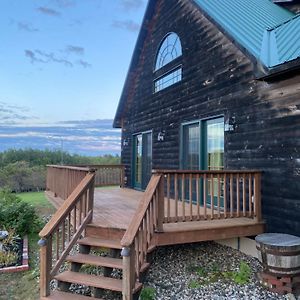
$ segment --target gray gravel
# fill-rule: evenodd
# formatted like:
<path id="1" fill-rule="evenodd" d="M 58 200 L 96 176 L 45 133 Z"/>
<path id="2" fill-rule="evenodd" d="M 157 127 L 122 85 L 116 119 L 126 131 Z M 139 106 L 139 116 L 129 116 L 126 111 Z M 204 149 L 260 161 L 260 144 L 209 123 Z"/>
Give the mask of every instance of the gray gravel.
<path id="1" fill-rule="evenodd" d="M 289 296 L 281 296 L 277 294 L 269 292 L 266 288 L 262 287 L 256 277 L 256 273 L 262 269 L 257 259 L 246 255 L 229 247 L 223 246 L 213 242 L 204 242 L 202 243 L 159 248 L 154 254 L 153 259 L 153 263 L 146 277 L 145 286 L 154 288 L 156 292 L 156 299 L 171 300 L 210 299 L 217 300 L 221 300 L 225 299 L 238 300 L 242 299 L 247 300 L 262 300 L 266 299 L 270 300 L 289 299 Z M 238 271 L 241 260 L 245 262 L 251 267 L 252 273 L 249 283 L 242 285 L 237 284 L 229 279 L 222 278 L 222 276 L 216 276 L 215 282 L 206 282 L 205 278 L 209 277 L 213 274 L 229 271 Z M 207 274 L 202 274 L 203 269 Z"/>

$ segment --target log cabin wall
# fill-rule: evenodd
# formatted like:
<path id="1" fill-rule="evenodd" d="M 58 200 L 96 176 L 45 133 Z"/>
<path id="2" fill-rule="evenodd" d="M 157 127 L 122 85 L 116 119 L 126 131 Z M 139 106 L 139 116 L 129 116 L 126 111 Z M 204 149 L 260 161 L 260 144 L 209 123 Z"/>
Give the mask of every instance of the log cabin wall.
<path id="1" fill-rule="evenodd" d="M 132 157 L 132 135 L 144 131 L 153 130 L 153 169 L 180 169 L 180 129 L 182 123 L 222 115 L 225 120 L 235 119 L 235 130 L 230 132 L 225 132 L 225 169 L 256 169 L 263 170 L 262 193 L 263 217 L 267 222 L 267 231 L 284 232 L 300 235 L 300 127 L 300 75 L 294 75 L 290 78 L 269 82 L 255 80 L 255 60 L 221 32 L 215 24 L 206 18 L 192 2 L 187 0 L 168 0 L 166 1 L 157 1 L 154 17 L 150 20 L 148 26 L 149 30 L 144 42 L 135 75 L 136 79 L 132 85 L 122 122 L 122 141 L 128 141 L 122 147 L 122 163 L 126 165 L 127 186 L 131 187 Z M 176 61 L 182 65 L 182 81 L 156 93 L 153 93 L 154 78 L 153 71 L 157 50 L 163 38 L 169 32 L 176 32 L 181 40 L 183 56 Z M 165 131 L 164 141 L 157 141 L 159 131 Z"/>

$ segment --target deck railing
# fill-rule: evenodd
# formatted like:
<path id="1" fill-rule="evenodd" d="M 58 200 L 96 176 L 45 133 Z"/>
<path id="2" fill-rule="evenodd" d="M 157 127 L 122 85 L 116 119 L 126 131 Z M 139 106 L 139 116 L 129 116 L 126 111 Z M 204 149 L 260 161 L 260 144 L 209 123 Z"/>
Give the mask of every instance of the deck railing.
<path id="1" fill-rule="evenodd" d="M 71 193 L 66 200 L 60 207 L 39 234 L 40 238 L 39 245 L 41 246 L 40 253 L 40 297 L 48 297 L 50 293 L 50 281 L 57 272 L 72 248 L 86 227 L 86 225 L 92 221 L 93 211 L 94 183 L 95 173 L 91 171 L 89 171 Z"/>
<path id="2" fill-rule="evenodd" d="M 95 175 L 96 173 L 95 182 L 95 186 L 97 187 L 108 186 L 112 186 L 116 185 L 117 186 L 124 187 L 124 176 L 125 166 L 120 164 L 114 164 L 110 165 L 84 165 L 89 168 L 95 169 Z"/>
<path id="3" fill-rule="evenodd" d="M 208 171 L 156 170 L 153 174 L 137 210 L 121 242 L 123 249 L 121 254 L 123 257 L 123 300 L 132 300 L 132 293 L 135 282 L 140 279 L 140 274 L 147 266 L 147 254 L 150 249 L 156 245 L 153 239 L 155 232 L 163 232 L 164 228 L 164 223 L 187 222 L 203 221 L 208 220 L 245 217 L 256 219 L 259 223 L 261 219 L 261 171 Z"/>
<path id="4" fill-rule="evenodd" d="M 53 193 L 55 197 L 59 197 L 64 200 L 67 199 L 74 190 L 82 180 L 89 172 L 91 168 L 81 167 L 69 166 L 51 165 L 47 165 L 47 171 L 46 190 Z"/>
<path id="5" fill-rule="evenodd" d="M 245 217 L 254 218 L 261 221 L 261 171 L 223 171 L 219 170 L 211 171 L 198 171 L 182 170 L 178 171 L 170 170 L 159 170 L 155 173 L 163 175 L 164 181 L 164 192 L 165 196 L 164 215 L 164 223 L 169 223 L 185 221 L 194 221 L 233 218 Z"/>

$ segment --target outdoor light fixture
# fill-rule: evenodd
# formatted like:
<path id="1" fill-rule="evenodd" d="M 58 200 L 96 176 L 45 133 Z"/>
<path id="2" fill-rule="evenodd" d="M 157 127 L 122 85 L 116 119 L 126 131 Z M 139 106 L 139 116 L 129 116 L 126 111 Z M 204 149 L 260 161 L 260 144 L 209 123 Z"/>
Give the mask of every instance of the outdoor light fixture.
<path id="1" fill-rule="evenodd" d="M 165 131 L 161 131 L 158 133 L 157 140 L 158 141 L 164 141 L 165 133 Z"/>
<path id="2" fill-rule="evenodd" d="M 129 140 L 126 138 L 124 138 L 123 141 L 123 146 L 128 146 L 129 144 Z"/>
<path id="3" fill-rule="evenodd" d="M 226 132 L 230 132 L 234 131 L 236 127 L 236 123 L 235 116 L 231 117 L 229 117 L 225 122 L 224 131 Z"/>

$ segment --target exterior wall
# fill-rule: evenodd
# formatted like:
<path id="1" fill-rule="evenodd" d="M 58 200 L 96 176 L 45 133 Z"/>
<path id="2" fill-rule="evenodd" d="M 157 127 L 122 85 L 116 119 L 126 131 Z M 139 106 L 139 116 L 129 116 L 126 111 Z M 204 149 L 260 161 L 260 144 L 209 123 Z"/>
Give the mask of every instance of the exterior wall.
<path id="1" fill-rule="evenodd" d="M 254 73 L 255 63 L 245 55 L 212 23 L 188 0 L 158 1 L 155 15 L 149 24 L 149 33 L 145 40 L 137 71 L 137 79 L 131 88 L 133 92 L 127 102 L 127 111 L 123 120 L 122 139 L 127 141 L 128 145 L 122 146 L 122 161 L 126 166 L 127 185 L 132 186 L 131 177 L 132 134 L 149 130 L 153 130 L 153 169 L 180 169 L 180 128 L 182 123 L 190 121 L 222 115 L 227 120 L 234 117 L 236 123 L 234 132 L 225 132 L 225 169 L 259 169 L 264 171 L 263 180 L 263 214 L 268 226 L 267 231 L 286 232 L 300 235 L 300 125 L 300 76 L 270 83 L 255 80 Z M 164 36 L 171 31 L 177 33 L 181 39 L 183 54 L 182 59 L 177 62 L 182 63 L 183 73 L 182 81 L 153 95 L 153 68 L 158 47 Z M 165 131 L 164 141 L 157 141 L 157 136 L 160 131 Z"/>

